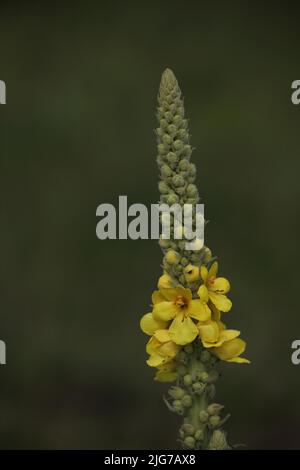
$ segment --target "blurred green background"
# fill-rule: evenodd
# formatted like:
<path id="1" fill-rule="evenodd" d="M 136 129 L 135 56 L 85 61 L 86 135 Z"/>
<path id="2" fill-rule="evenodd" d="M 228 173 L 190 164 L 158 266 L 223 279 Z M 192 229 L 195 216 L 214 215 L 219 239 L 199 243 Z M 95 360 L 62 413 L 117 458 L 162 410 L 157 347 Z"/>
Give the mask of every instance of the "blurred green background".
<path id="1" fill-rule="evenodd" d="M 198 172 L 197 181 L 210 222 L 206 230 L 206 242 L 221 259 L 221 273 L 231 280 L 234 309 L 227 318 L 230 326 L 241 329 L 248 344 L 247 356 L 253 361 L 250 367 L 224 363 L 216 397 L 232 415 L 227 427 L 231 443 L 244 443 L 250 448 L 300 448 L 300 368 L 291 364 L 291 342 L 300 337 L 298 292 L 300 164 L 299 149 L 300 108 L 291 104 L 291 82 L 299 78 L 299 5 L 287 2 L 252 2 L 152 1 L 139 2 L 63 2 L 57 3 L 1 2 L 0 31 L 0 77 L 7 85 L 7 106 L 0 106 L 1 263 L 0 288 L 1 307 L 0 336 L 7 344 L 7 365 L 0 367 L 0 448 L 50 448 L 161 449 L 174 448 L 179 419 L 167 410 L 161 398 L 168 387 L 153 381 L 153 371 L 145 365 L 145 336 L 139 331 L 139 319 L 147 310 L 160 270 L 161 254 L 156 241 L 101 241 L 96 238 L 96 207 L 103 202 L 117 203 L 119 195 L 127 194 L 130 202 L 154 203 L 158 200 L 155 136 L 155 109 L 160 75 L 167 66 L 175 71 L 184 94 Z"/>

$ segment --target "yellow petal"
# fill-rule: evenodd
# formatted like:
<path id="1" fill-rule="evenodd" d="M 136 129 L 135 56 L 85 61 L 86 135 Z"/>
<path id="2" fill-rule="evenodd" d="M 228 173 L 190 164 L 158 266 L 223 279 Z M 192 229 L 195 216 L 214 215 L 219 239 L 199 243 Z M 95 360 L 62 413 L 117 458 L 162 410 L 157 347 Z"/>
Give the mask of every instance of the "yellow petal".
<path id="1" fill-rule="evenodd" d="M 229 341 L 239 336 L 240 335 L 240 331 L 231 329 L 224 329 L 224 330 L 220 332 L 220 339 L 222 342 Z"/>
<path id="2" fill-rule="evenodd" d="M 223 312 L 227 312 L 231 309 L 232 305 L 232 303 L 225 295 L 214 292 L 209 291 L 209 297 L 211 301 L 217 308 L 219 310 Z"/>
<path id="3" fill-rule="evenodd" d="M 167 329 L 159 329 L 155 332 L 154 336 L 159 342 L 163 343 L 167 342 L 171 340 L 169 332 Z"/>
<path id="4" fill-rule="evenodd" d="M 230 284 L 228 280 L 226 278 L 222 277 L 217 277 L 210 286 L 210 289 L 215 292 L 222 294 L 225 294 L 229 292 L 230 288 Z"/>
<path id="5" fill-rule="evenodd" d="M 152 304 L 154 305 L 158 303 L 166 300 L 160 291 L 157 290 L 153 292 L 152 297 Z"/>
<path id="6" fill-rule="evenodd" d="M 168 321 L 174 318 L 174 317 L 176 313 L 176 308 L 173 302 L 165 301 L 164 301 L 155 305 L 153 309 L 153 315 L 155 319 L 164 321 Z"/>
<path id="7" fill-rule="evenodd" d="M 149 359 L 145 362 L 151 367 L 156 367 L 162 364 L 165 360 L 166 359 L 162 356 L 158 354 L 154 354 L 149 357 Z"/>
<path id="8" fill-rule="evenodd" d="M 174 358 L 177 354 L 179 350 L 179 346 L 172 341 L 167 341 L 169 342 L 164 343 L 159 347 L 158 352 L 161 355 L 165 358 L 167 359 Z"/>
<path id="9" fill-rule="evenodd" d="M 152 313 L 146 313 L 142 318 L 140 322 L 140 327 L 143 332 L 149 335 L 153 335 L 155 332 L 157 330 L 166 328 L 167 324 L 168 323 L 160 320 L 154 319 Z"/>
<path id="10" fill-rule="evenodd" d="M 221 313 L 215 306 L 215 305 L 210 302 L 209 306 L 211 310 L 211 319 L 215 321 L 219 321 L 221 317 Z"/>
<path id="11" fill-rule="evenodd" d="M 227 362 L 243 363 L 250 363 L 250 361 L 248 359 L 240 357 L 234 357 L 236 358 L 228 359 Z"/>
<path id="12" fill-rule="evenodd" d="M 188 314 L 190 317 L 195 319 L 199 321 L 206 321 L 210 318 L 211 314 L 210 310 L 206 303 L 205 303 L 200 300 L 196 299 L 190 301 L 188 307 Z"/>
<path id="13" fill-rule="evenodd" d="M 215 355 L 221 359 L 227 361 L 237 357 L 244 352 L 246 345 L 245 341 L 244 341 L 239 338 L 236 338 L 229 341 L 225 342 L 219 347 L 214 350 Z"/>
<path id="14" fill-rule="evenodd" d="M 151 355 L 156 354 L 157 354 L 157 350 L 161 345 L 161 343 L 153 336 L 152 336 L 146 345 L 146 350 L 147 354 Z"/>
<path id="15" fill-rule="evenodd" d="M 156 380 L 160 382 L 171 382 L 175 381 L 178 377 L 178 373 L 177 372 L 163 371 L 158 370 L 155 376 L 155 380 Z"/>
<path id="16" fill-rule="evenodd" d="M 174 284 L 172 279 L 169 275 L 165 273 L 159 278 L 158 283 L 158 289 L 165 288 L 169 288 L 173 287 Z"/>
<path id="17" fill-rule="evenodd" d="M 208 290 L 207 288 L 204 284 L 200 286 L 197 293 L 199 297 L 203 302 L 207 303 L 209 299 Z"/>
<path id="18" fill-rule="evenodd" d="M 180 314 L 175 317 L 169 329 L 170 335 L 172 341 L 179 345 L 185 345 L 192 342 L 198 334 L 198 329 L 194 323 L 189 317 L 185 318 L 183 314 L 181 316 Z"/>
<path id="19" fill-rule="evenodd" d="M 216 277 L 218 270 L 218 263 L 216 260 L 211 266 L 208 272 L 208 279 L 210 279 L 212 277 Z"/>
<path id="20" fill-rule="evenodd" d="M 214 342 L 215 343 L 218 341 L 219 337 L 219 330 L 217 322 L 212 321 L 206 324 L 198 324 L 199 332 L 200 337 L 204 346 L 206 347 L 210 347 L 215 346 Z"/>
<path id="21" fill-rule="evenodd" d="M 206 282 L 207 277 L 208 275 L 208 271 L 205 265 L 201 265 L 200 272 L 201 277 L 204 282 Z"/>

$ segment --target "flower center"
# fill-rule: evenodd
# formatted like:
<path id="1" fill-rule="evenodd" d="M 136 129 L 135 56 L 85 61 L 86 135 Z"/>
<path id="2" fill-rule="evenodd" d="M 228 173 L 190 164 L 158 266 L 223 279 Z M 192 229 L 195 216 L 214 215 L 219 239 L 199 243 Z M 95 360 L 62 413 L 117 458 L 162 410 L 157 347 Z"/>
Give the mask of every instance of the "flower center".
<path id="1" fill-rule="evenodd" d="M 187 304 L 186 299 L 181 296 L 178 296 L 176 299 L 175 304 L 178 308 L 183 309 L 187 306 Z"/>

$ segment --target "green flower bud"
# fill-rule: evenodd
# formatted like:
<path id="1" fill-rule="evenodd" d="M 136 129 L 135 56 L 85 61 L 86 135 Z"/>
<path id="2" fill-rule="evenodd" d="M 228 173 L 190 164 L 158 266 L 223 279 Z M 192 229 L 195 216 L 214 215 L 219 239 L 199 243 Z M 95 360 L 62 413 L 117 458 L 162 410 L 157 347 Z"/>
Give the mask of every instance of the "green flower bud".
<path id="1" fill-rule="evenodd" d="M 193 382 L 192 379 L 191 375 L 187 374 L 188 375 L 185 375 L 183 379 L 184 383 L 186 386 L 190 386 L 192 383 Z"/>
<path id="2" fill-rule="evenodd" d="M 170 206 L 174 204 L 178 203 L 179 199 L 178 195 L 174 194 L 176 193 L 172 193 L 167 196 L 167 204 Z"/>
<path id="3" fill-rule="evenodd" d="M 168 194 L 170 190 L 170 189 L 167 184 L 163 181 L 160 181 L 159 184 L 159 189 L 160 193 L 164 194 Z"/>
<path id="4" fill-rule="evenodd" d="M 177 155 L 173 152 L 168 152 L 166 157 L 169 163 L 173 164 L 177 163 L 178 159 Z"/>
<path id="5" fill-rule="evenodd" d="M 165 165 L 162 165 L 161 169 L 161 173 L 162 177 L 165 177 L 166 178 L 171 176 L 172 175 L 172 171 L 168 165 L 164 164 Z"/>
<path id="6" fill-rule="evenodd" d="M 180 362 L 185 363 L 187 362 L 187 356 L 185 352 L 183 351 L 185 350 L 181 350 L 177 355 L 177 358 Z"/>
<path id="7" fill-rule="evenodd" d="M 180 415 L 184 413 L 184 410 L 182 404 L 180 400 L 174 400 L 172 406 L 173 404 L 173 409 L 176 413 L 180 414 Z"/>
<path id="8" fill-rule="evenodd" d="M 227 450 L 230 448 L 227 443 L 226 436 L 224 432 L 220 430 L 215 430 L 213 433 L 209 443 L 208 449 L 211 450 Z"/>
<path id="9" fill-rule="evenodd" d="M 183 149 L 183 145 L 184 146 L 182 141 L 177 139 L 177 141 L 176 139 L 173 143 L 173 146 L 176 151 L 181 151 Z"/>
<path id="10" fill-rule="evenodd" d="M 165 144 L 160 143 L 157 147 L 159 155 L 163 155 L 167 154 L 167 150 L 165 146 L 163 145 Z"/>
<path id="11" fill-rule="evenodd" d="M 176 386 L 174 386 L 170 388 L 168 392 L 170 396 L 176 400 L 180 400 L 185 394 L 185 392 L 183 388 Z"/>
<path id="12" fill-rule="evenodd" d="M 212 254 L 211 250 L 207 247 L 204 247 L 203 249 L 204 251 L 203 256 L 203 260 L 204 264 L 208 263 L 211 259 L 212 258 Z"/>
<path id="13" fill-rule="evenodd" d="M 189 141 L 188 140 L 188 134 L 186 130 L 184 129 L 179 129 L 179 131 L 177 133 L 177 138 L 185 142 Z"/>
<path id="14" fill-rule="evenodd" d="M 195 176 L 196 174 L 196 168 L 195 164 L 191 163 L 190 164 L 189 169 L 189 173 L 191 176 Z"/>
<path id="15" fill-rule="evenodd" d="M 173 116 L 176 112 L 177 108 L 176 103 L 172 103 L 171 105 L 170 103 L 169 109 Z M 174 101 L 174 95 L 173 93 L 170 96 L 172 101 L 173 99 Z M 174 119 L 173 117 L 173 121 L 174 123 Z"/>
<path id="16" fill-rule="evenodd" d="M 182 116 L 177 114 L 177 115 L 174 116 L 173 120 L 174 124 L 178 127 L 181 125 L 182 121 Z"/>
<path id="17" fill-rule="evenodd" d="M 202 382 L 206 383 L 208 379 L 209 375 L 208 373 L 204 371 L 204 372 L 201 373 L 199 377 Z"/>
<path id="18" fill-rule="evenodd" d="M 200 353 L 202 354 L 201 355 L 200 357 L 202 362 L 205 363 L 209 362 L 211 357 L 211 355 L 209 351 L 204 351 Z"/>
<path id="19" fill-rule="evenodd" d="M 162 119 L 164 118 L 160 119 L 160 125 L 162 129 L 166 129 L 168 125 L 168 122 L 164 119 Z"/>
<path id="20" fill-rule="evenodd" d="M 206 385 L 200 382 L 195 382 L 192 386 L 193 390 L 199 394 L 201 394 L 204 390 L 206 387 Z"/>
<path id="21" fill-rule="evenodd" d="M 171 123 L 173 120 L 173 114 L 169 111 L 168 111 L 164 113 L 166 119 L 168 123 Z"/>
<path id="22" fill-rule="evenodd" d="M 194 349 L 192 344 L 189 344 L 184 347 L 184 351 L 188 354 L 192 354 Z"/>
<path id="23" fill-rule="evenodd" d="M 172 181 L 173 185 L 176 187 L 183 187 L 185 185 L 185 181 L 183 177 L 177 174 L 173 176 Z"/>
<path id="24" fill-rule="evenodd" d="M 220 404 L 216 403 L 211 403 L 207 408 L 207 412 L 211 415 L 218 415 L 224 408 L 224 406 Z"/>
<path id="25" fill-rule="evenodd" d="M 201 410 L 199 414 L 199 419 L 201 423 L 207 423 L 209 418 L 209 414 L 205 410 Z"/>
<path id="26" fill-rule="evenodd" d="M 207 389 L 207 394 L 210 399 L 213 399 L 215 395 L 216 391 L 216 389 L 214 385 L 215 384 L 211 384 L 207 387 L 206 391 Z"/>
<path id="27" fill-rule="evenodd" d="M 204 431 L 202 429 L 200 430 L 201 429 L 197 430 L 194 436 L 197 441 L 202 441 L 204 438 Z"/>
<path id="28" fill-rule="evenodd" d="M 179 263 L 180 259 L 180 257 L 179 253 L 173 250 L 170 250 L 166 253 L 165 258 L 166 262 L 171 265 L 175 265 Z"/>
<path id="29" fill-rule="evenodd" d="M 183 406 L 187 408 L 191 407 L 192 405 L 192 397 L 190 395 L 186 394 L 182 399 L 181 401 Z"/>
<path id="30" fill-rule="evenodd" d="M 182 428 L 182 429 L 185 433 L 185 435 L 189 436 L 193 436 L 195 432 L 195 430 L 194 426 L 188 423 L 184 423 L 181 428 Z"/>
<path id="31" fill-rule="evenodd" d="M 184 159 L 182 159 L 181 161 L 180 159 L 179 166 L 179 170 L 183 171 L 187 171 L 189 167 L 190 164 L 189 164 L 188 160 Z"/>
<path id="32" fill-rule="evenodd" d="M 170 135 L 166 134 L 164 134 L 162 138 L 162 140 L 163 144 L 167 146 L 167 145 L 171 145 L 171 144 L 173 141 L 172 137 Z"/>
<path id="33" fill-rule="evenodd" d="M 181 196 L 184 195 L 185 191 L 185 187 L 183 186 L 181 187 L 177 187 L 176 189 L 176 193 Z"/>
<path id="34" fill-rule="evenodd" d="M 192 149 L 190 145 L 186 144 L 188 145 L 184 145 L 183 152 L 182 152 L 184 156 L 188 158 L 190 157 L 192 153 Z M 194 164 L 190 164 L 189 170 L 191 175 L 195 175 L 196 174 L 196 168 Z M 195 169 L 192 170 L 193 173 L 191 173 L 191 166 L 193 166 Z"/>
<path id="35" fill-rule="evenodd" d="M 167 129 L 167 131 L 168 131 L 170 135 L 174 136 L 177 132 L 177 128 L 174 124 L 170 124 Z"/>
<path id="36" fill-rule="evenodd" d="M 195 441 L 194 437 L 190 436 L 189 436 L 185 438 L 184 441 L 185 446 L 190 449 L 193 449 L 195 445 Z"/>
<path id="37" fill-rule="evenodd" d="M 209 418 L 209 424 L 213 427 L 217 427 L 220 423 L 221 419 L 218 415 L 214 415 Z"/>
<path id="38" fill-rule="evenodd" d="M 187 187 L 186 191 L 187 191 L 188 196 L 196 196 L 198 193 L 197 187 L 193 184 L 189 184 Z"/>
<path id="39" fill-rule="evenodd" d="M 182 257 L 180 263 L 181 261 L 181 265 L 184 267 L 187 266 L 189 262 L 187 258 L 186 257 Z"/>

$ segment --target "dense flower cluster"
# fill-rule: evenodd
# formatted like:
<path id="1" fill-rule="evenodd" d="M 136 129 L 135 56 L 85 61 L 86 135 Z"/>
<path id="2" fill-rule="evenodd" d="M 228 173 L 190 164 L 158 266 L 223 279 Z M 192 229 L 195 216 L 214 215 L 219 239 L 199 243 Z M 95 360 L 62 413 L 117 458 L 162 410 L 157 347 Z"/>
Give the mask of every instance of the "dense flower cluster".
<path id="1" fill-rule="evenodd" d="M 140 323 L 142 331 L 150 336 L 146 349 L 149 356 L 146 364 L 156 369 L 156 380 L 170 382 L 177 380 L 177 386 L 170 389 L 167 404 L 172 411 L 184 416 L 184 422 L 179 432 L 180 438 L 185 448 L 196 449 L 229 449 L 225 434 L 221 428 L 228 416 L 223 419 L 219 416 L 224 406 L 211 402 L 215 394 L 215 382 L 219 375 L 214 366 L 220 360 L 239 363 L 250 362 L 241 356 L 247 344 L 239 338 L 240 332 L 226 327 L 222 316 L 232 309 L 232 303 L 227 295 L 230 290 L 230 283 L 225 277 L 218 277 L 218 263 L 201 239 L 194 239 L 196 249 L 187 251 L 185 242 L 188 238 L 184 228 L 176 223 L 174 214 L 171 218 L 171 239 L 160 238 L 160 243 L 163 253 L 163 273 L 159 279 L 156 291 L 152 295 L 152 310 L 143 316 Z M 195 183 L 196 169 L 194 164 L 190 162 L 192 151 L 189 141 L 188 121 L 185 117 L 183 102 L 177 80 L 171 70 L 167 69 L 162 76 L 158 99 L 158 116 L 159 126 L 156 130 L 158 143 L 158 155 L 157 160 L 160 173 L 159 189 L 160 193 L 160 203 L 172 204 L 192 204 L 194 208 L 200 199 Z M 195 226 L 200 215 L 194 210 L 192 217 Z M 178 237 L 178 231 L 183 238 Z"/>

